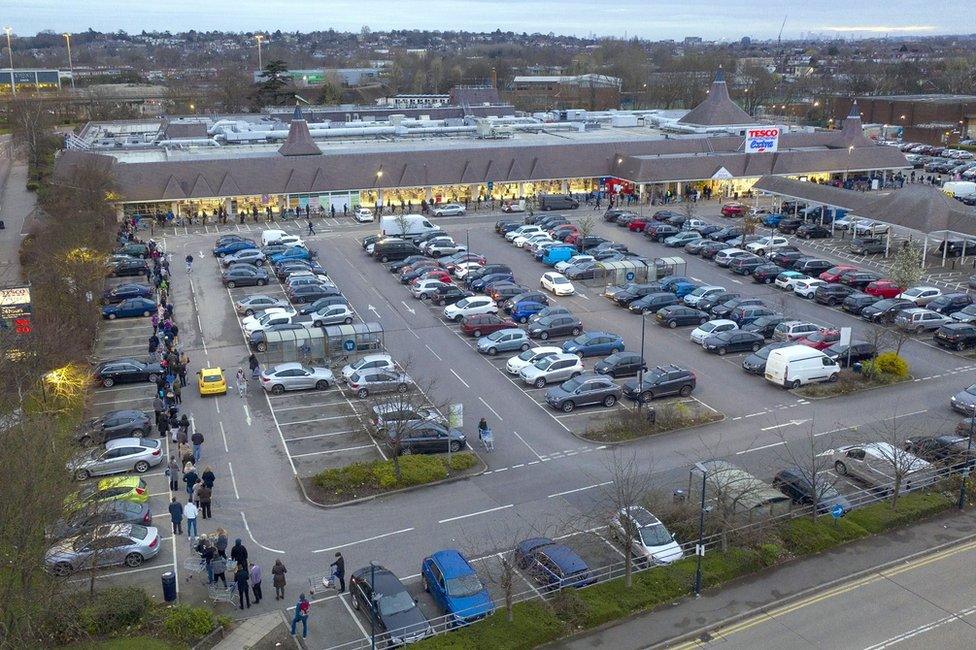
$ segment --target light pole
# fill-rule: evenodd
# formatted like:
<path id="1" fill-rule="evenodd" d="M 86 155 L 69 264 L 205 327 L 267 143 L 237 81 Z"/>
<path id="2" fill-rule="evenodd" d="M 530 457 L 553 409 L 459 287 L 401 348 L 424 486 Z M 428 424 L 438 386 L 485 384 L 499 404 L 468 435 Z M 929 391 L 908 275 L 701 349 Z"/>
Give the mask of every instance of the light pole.
<path id="1" fill-rule="evenodd" d="M 700 596 L 702 577 L 701 563 L 704 552 L 704 546 L 703 542 L 704 532 L 705 499 L 706 489 L 706 482 L 708 470 L 702 463 L 699 462 L 694 465 L 702 474 L 700 509 L 699 528 L 698 541 L 696 545 L 696 570 L 694 586 L 694 594 L 696 598 Z"/>
<path id="2" fill-rule="evenodd" d="M 375 585 L 375 567 L 376 565 L 374 561 L 370 561 L 370 622 L 371 628 L 370 632 L 371 646 L 371 650 L 375 650 L 376 646 L 375 623 L 375 613 L 376 602 Z"/>
<path id="3" fill-rule="evenodd" d="M 75 82 L 73 74 L 73 67 L 71 51 L 70 36 L 69 32 L 62 35 L 65 37 L 67 46 L 67 53 L 69 66 L 69 70 L 71 74 L 71 87 L 73 91 L 75 88 Z"/>
<path id="4" fill-rule="evenodd" d="M 16 86 L 12 54 L 11 37 L 12 27 L 5 27 L 4 30 L 6 34 L 10 69 L 11 90 L 12 96 L 16 96 Z"/>
<path id="5" fill-rule="evenodd" d="M 965 502 L 965 492 L 968 475 L 972 470 L 972 465 L 970 459 L 972 448 L 974 435 L 976 435 L 976 408 L 974 408 L 970 418 L 970 427 L 967 445 L 967 451 L 964 459 L 965 465 L 962 474 L 959 497 L 957 506 L 960 510 L 964 508 Z"/>
<path id="6" fill-rule="evenodd" d="M 639 413 L 643 405 L 642 393 L 643 389 L 643 380 L 645 364 L 644 358 L 645 338 L 645 331 L 647 311 L 641 313 L 641 332 L 640 355 L 640 361 L 641 365 L 639 369 L 638 377 L 637 396 L 637 409 Z"/>
<path id="7" fill-rule="evenodd" d="M 261 45 L 264 38 L 262 34 L 256 34 L 255 37 L 257 44 L 258 57 L 259 69 L 259 73 L 263 69 L 262 52 Z"/>

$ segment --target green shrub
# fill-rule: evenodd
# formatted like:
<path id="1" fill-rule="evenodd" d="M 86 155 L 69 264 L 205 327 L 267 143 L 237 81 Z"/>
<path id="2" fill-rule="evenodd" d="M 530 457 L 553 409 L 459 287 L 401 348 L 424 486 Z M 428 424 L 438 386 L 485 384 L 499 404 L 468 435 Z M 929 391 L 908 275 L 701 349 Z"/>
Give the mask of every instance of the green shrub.
<path id="1" fill-rule="evenodd" d="M 40 185 L 38 181 L 34 180 L 31 180 L 26 183 L 26 189 L 31 192 L 35 192 L 39 189 Z"/>
<path id="2" fill-rule="evenodd" d="M 757 549 L 759 560 L 763 566 L 767 567 L 772 566 L 777 563 L 783 554 L 783 548 L 777 544 L 769 543 L 764 543 Z"/>
<path id="3" fill-rule="evenodd" d="M 917 492 L 900 497 L 897 503 L 897 507 L 893 509 L 888 501 L 873 504 L 854 510 L 845 517 L 861 527 L 871 533 L 880 533 L 916 521 L 930 517 L 953 506 L 955 501 L 940 492 Z"/>
<path id="4" fill-rule="evenodd" d="M 450 470 L 455 471 L 464 471 L 473 467 L 477 464 L 477 460 L 474 454 L 468 453 L 451 454 Z"/>
<path id="5" fill-rule="evenodd" d="M 401 476 L 397 481 L 394 465 L 392 461 L 375 465 L 373 470 L 378 486 L 383 489 L 392 489 L 429 483 L 444 479 L 447 475 L 447 469 L 444 461 L 434 456 L 411 455 L 399 458 L 399 464 Z"/>
<path id="6" fill-rule="evenodd" d="M 401 480 L 397 480 L 392 459 L 363 463 L 354 463 L 343 467 L 327 469 L 315 475 L 312 480 L 315 485 L 337 495 L 353 495 L 368 492 L 383 491 L 431 483 L 446 478 L 448 474 L 447 455 L 407 455 L 399 458 Z M 462 471 L 475 466 L 478 460 L 470 451 L 451 454 L 451 471 Z"/>
<path id="7" fill-rule="evenodd" d="M 89 597 L 78 613 L 78 619 L 82 627 L 91 635 L 106 635 L 119 632 L 128 627 L 138 625 L 143 619 L 149 610 L 151 602 L 143 590 L 133 587 L 112 587 L 99 591 Z"/>
<path id="8" fill-rule="evenodd" d="M 864 528 L 851 520 L 850 515 L 835 521 L 831 517 L 823 516 L 814 521 L 806 517 L 795 519 L 784 523 L 780 528 L 780 534 L 787 549 L 797 555 L 815 554 L 844 543 L 863 537 L 868 534 Z"/>
<path id="9" fill-rule="evenodd" d="M 556 639 L 563 635 L 565 627 L 544 602 L 531 601 L 516 604 L 513 608 L 513 621 L 508 623 L 506 611 L 500 610 L 481 622 L 449 633 L 435 636 L 418 643 L 412 647 L 421 649 L 454 650 L 469 650 L 473 648 L 497 650 L 531 648 Z"/>
<path id="10" fill-rule="evenodd" d="M 899 355 L 893 351 L 887 351 L 878 355 L 875 359 L 866 361 L 862 365 L 862 371 L 867 377 L 881 381 L 902 381 L 906 379 L 910 376 L 910 368 L 907 362 Z"/>
<path id="11" fill-rule="evenodd" d="M 216 626 L 216 621 L 212 610 L 199 607 L 192 607 L 185 605 L 177 605 L 168 611 L 163 620 L 163 627 L 167 635 L 178 642 L 187 643 L 200 639 L 210 633 Z"/>

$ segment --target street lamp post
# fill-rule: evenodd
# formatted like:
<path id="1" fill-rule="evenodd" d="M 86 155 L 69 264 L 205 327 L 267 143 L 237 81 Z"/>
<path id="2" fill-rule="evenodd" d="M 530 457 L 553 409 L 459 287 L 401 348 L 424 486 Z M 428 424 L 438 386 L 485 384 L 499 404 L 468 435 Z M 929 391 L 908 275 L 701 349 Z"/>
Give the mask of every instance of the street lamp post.
<path id="1" fill-rule="evenodd" d="M 704 553 L 704 526 L 705 504 L 707 469 L 703 464 L 699 462 L 694 465 L 702 474 L 699 527 L 698 541 L 696 545 L 696 571 L 694 585 L 694 594 L 696 598 L 700 596 L 702 579 L 702 571 L 701 566 Z"/>
<path id="2" fill-rule="evenodd" d="M 12 96 L 16 96 L 16 86 L 12 54 L 11 37 L 12 27 L 5 27 L 4 30 L 6 34 L 10 69 L 10 74 L 11 90 Z"/>
<path id="3" fill-rule="evenodd" d="M 375 609 L 376 605 L 375 582 L 375 569 L 376 565 L 374 561 L 370 561 L 370 605 L 371 609 L 370 616 L 370 623 L 371 627 L 370 632 L 371 650 L 375 650 L 376 646 L 375 623 Z"/>
<path id="4" fill-rule="evenodd" d="M 967 445 L 967 450 L 964 462 L 966 463 L 962 472 L 962 477 L 958 502 L 958 508 L 963 510 L 965 503 L 965 492 L 968 475 L 972 470 L 970 459 L 971 451 L 972 453 L 973 438 L 976 433 L 976 408 L 974 408 L 970 418 L 970 427 Z"/>
<path id="5" fill-rule="evenodd" d="M 66 40 L 69 69 L 71 76 L 71 87 L 73 91 L 75 88 L 75 82 L 73 72 L 73 67 L 71 51 L 70 34 L 65 32 L 63 35 Z"/>
<path id="6" fill-rule="evenodd" d="M 256 34 L 255 37 L 257 44 L 258 59 L 259 67 L 259 71 L 263 69 L 262 52 L 261 44 L 264 38 L 262 34 Z"/>
<path id="7" fill-rule="evenodd" d="M 647 312 L 642 312 L 641 317 L 641 332 L 640 355 L 640 361 L 641 365 L 639 369 L 637 390 L 638 390 L 636 403 L 638 412 L 642 410 L 643 401 L 641 397 L 643 386 L 643 380 L 645 363 L 644 360 L 645 336 L 646 318 Z"/>

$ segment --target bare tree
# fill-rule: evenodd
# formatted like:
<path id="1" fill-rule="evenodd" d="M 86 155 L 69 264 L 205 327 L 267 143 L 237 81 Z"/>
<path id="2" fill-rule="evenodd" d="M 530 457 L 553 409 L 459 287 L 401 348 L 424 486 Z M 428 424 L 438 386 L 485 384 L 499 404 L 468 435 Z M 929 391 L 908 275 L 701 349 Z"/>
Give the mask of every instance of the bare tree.
<path id="1" fill-rule="evenodd" d="M 811 516 L 815 521 L 822 512 L 821 502 L 832 492 L 838 480 L 837 476 L 832 472 L 833 464 L 830 454 L 822 451 L 831 447 L 830 439 L 818 438 L 814 432 L 814 425 L 812 420 L 810 426 L 802 439 L 789 441 L 783 433 L 778 434 L 782 444 L 777 447 L 779 457 L 787 466 L 786 470 L 795 476 L 784 479 L 788 482 L 792 479 L 806 483 L 809 487 L 809 494 L 814 496 L 811 506 Z M 774 487 L 781 487 L 782 481 L 774 477 L 773 483 Z"/>
<path id="2" fill-rule="evenodd" d="M 893 282 L 904 290 L 918 284 L 924 272 L 924 262 L 921 249 L 913 243 L 910 242 L 895 252 L 888 275 Z"/>
<path id="3" fill-rule="evenodd" d="M 639 532 L 632 524 L 630 518 L 620 518 L 620 513 L 641 504 L 651 489 L 651 469 L 639 462 L 636 452 L 614 448 L 606 458 L 606 468 L 610 476 L 610 484 L 603 487 L 603 496 L 609 508 L 604 514 L 606 523 L 609 527 L 617 546 L 624 557 L 625 567 L 625 586 L 629 589 L 632 585 L 633 561 L 633 548 Z M 618 527 L 615 522 L 622 522 Z"/>
<path id="4" fill-rule="evenodd" d="M 905 451 L 906 442 L 914 436 L 925 434 L 926 429 L 913 425 L 911 421 L 893 412 L 891 416 L 884 418 L 867 429 L 862 443 L 845 448 L 845 453 L 850 459 L 839 458 L 834 465 L 840 475 L 850 473 L 854 468 L 848 467 L 847 463 L 858 463 L 864 466 L 864 471 L 878 478 L 872 481 L 875 487 L 883 489 L 889 495 L 892 508 L 896 507 L 902 492 L 921 484 L 912 480 L 913 475 L 924 475 L 928 479 L 934 478 L 913 454 Z M 870 450 L 865 451 L 864 446 L 870 446 Z M 927 481 L 923 478 L 922 485 Z"/>
<path id="5" fill-rule="evenodd" d="M 595 219 L 591 216 L 585 216 L 577 222 L 578 235 L 577 236 L 577 248 L 581 253 L 583 249 L 583 240 L 587 237 L 591 235 L 596 224 Z"/>

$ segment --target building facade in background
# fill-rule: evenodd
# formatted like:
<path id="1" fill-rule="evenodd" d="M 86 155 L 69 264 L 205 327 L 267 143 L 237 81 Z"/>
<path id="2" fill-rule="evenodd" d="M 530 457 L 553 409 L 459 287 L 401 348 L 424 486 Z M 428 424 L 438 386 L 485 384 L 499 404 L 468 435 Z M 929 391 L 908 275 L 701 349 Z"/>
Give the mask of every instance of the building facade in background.
<path id="1" fill-rule="evenodd" d="M 622 82 L 619 78 L 598 74 L 583 74 L 579 75 L 516 76 L 505 91 L 505 98 L 522 111 L 543 111 L 565 109 L 607 110 L 620 107 Z"/>
<path id="2" fill-rule="evenodd" d="M 945 145 L 955 143 L 962 139 L 976 138 L 976 95 L 917 95 L 860 96 L 856 98 L 862 120 L 865 124 L 876 124 L 903 128 L 903 141 Z M 855 99 L 849 98 L 838 98 L 834 103 L 835 118 L 839 119 L 848 114 Z"/>

